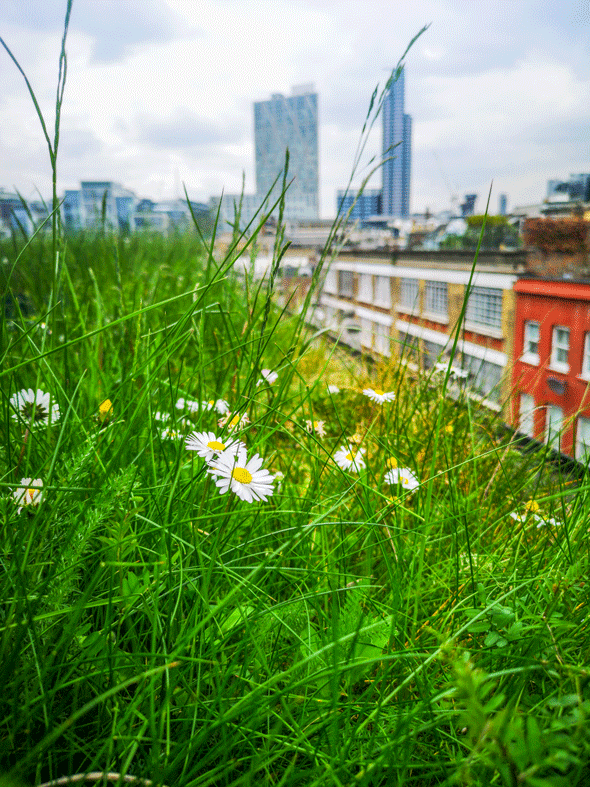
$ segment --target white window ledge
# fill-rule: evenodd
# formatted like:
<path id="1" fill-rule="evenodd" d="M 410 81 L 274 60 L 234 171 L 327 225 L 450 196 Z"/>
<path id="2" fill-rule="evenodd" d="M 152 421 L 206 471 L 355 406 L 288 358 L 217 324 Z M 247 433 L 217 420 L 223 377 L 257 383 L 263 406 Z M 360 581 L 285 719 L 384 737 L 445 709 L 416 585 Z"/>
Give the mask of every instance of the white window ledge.
<path id="1" fill-rule="evenodd" d="M 406 314 L 418 317 L 420 316 L 420 311 L 418 307 L 409 307 L 402 304 L 396 304 L 395 307 L 396 311 Z"/>
<path id="2" fill-rule="evenodd" d="M 503 339 L 504 335 L 502 330 L 492 326 L 466 321 L 465 320 L 464 327 L 465 330 L 494 338 Z"/>
<path id="3" fill-rule="evenodd" d="M 447 315 L 440 313 L 436 313 L 432 312 L 424 311 L 421 316 L 425 319 L 442 324 L 448 324 L 449 322 L 448 313 Z"/>
<path id="4" fill-rule="evenodd" d="M 590 382 L 590 372 L 583 372 L 579 374 L 581 375 L 577 375 L 576 378 L 577 379 L 584 382 Z"/>
<path id="5" fill-rule="evenodd" d="M 538 366 L 540 362 L 540 358 L 538 354 L 524 353 L 519 360 L 530 365 Z"/>
<path id="6" fill-rule="evenodd" d="M 563 374 L 569 374 L 570 368 L 569 364 L 560 364 L 557 362 L 553 362 L 548 365 L 547 370 L 557 372 Z"/>

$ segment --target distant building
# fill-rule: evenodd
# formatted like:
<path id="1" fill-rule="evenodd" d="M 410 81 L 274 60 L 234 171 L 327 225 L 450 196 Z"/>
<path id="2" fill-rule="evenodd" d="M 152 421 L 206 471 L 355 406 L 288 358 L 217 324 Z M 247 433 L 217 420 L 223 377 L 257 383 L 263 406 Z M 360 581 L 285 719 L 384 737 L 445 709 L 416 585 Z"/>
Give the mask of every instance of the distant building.
<path id="1" fill-rule="evenodd" d="M 507 215 L 507 196 L 504 192 L 499 195 L 499 215 L 503 216 Z"/>
<path id="2" fill-rule="evenodd" d="M 350 189 L 348 190 L 338 190 L 336 202 L 336 216 L 346 216 L 350 209 L 350 214 L 349 218 L 351 221 L 358 220 L 362 223 L 366 219 L 382 214 L 382 193 L 380 189 L 365 189 L 360 195 L 357 190 Z"/>
<path id="3" fill-rule="evenodd" d="M 382 193 L 382 213 L 388 216 L 408 217 L 410 212 L 411 148 L 412 121 L 410 116 L 404 112 L 405 92 L 405 67 L 397 80 L 393 82 L 385 98 L 382 110 L 383 124 L 383 136 L 382 141 L 383 155 L 386 160 L 382 167 L 383 186 Z"/>
<path id="4" fill-rule="evenodd" d="M 565 181 L 557 180 L 549 180 L 547 183 L 547 202 L 590 202 L 590 173 L 582 173 L 580 174 L 570 174 L 569 179 Z"/>
<path id="5" fill-rule="evenodd" d="M 516 282 L 514 289 L 516 294 L 512 413 L 512 424 L 520 433 L 547 444 L 554 449 L 585 463 L 590 459 L 590 398 L 589 394 L 590 372 L 590 282 L 540 277 L 523 278 Z"/>
<path id="6" fill-rule="evenodd" d="M 132 216 L 133 210 L 138 201 L 134 193 L 115 182 L 109 181 L 82 181 L 81 186 L 81 224 L 86 228 L 97 228 L 123 232 L 132 230 Z"/>
<path id="7" fill-rule="evenodd" d="M 277 201 L 280 192 L 287 148 L 289 152 L 289 164 L 287 182 L 291 182 L 286 194 L 284 215 L 285 219 L 298 219 L 311 220 L 319 218 L 318 96 L 312 85 L 292 87 L 292 95 L 287 97 L 278 93 L 272 95 L 269 101 L 254 102 L 254 125 L 256 188 L 258 199 L 262 200 L 270 191 L 278 177 L 269 200 Z M 278 209 L 273 212 L 278 214 Z"/>
<path id="8" fill-rule="evenodd" d="M 464 218 L 468 216 L 472 216 L 474 212 L 475 203 L 477 199 L 478 195 L 476 194 L 465 194 L 464 202 L 460 204 L 461 216 Z"/>
<path id="9" fill-rule="evenodd" d="M 4 189 L 0 188 L 0 236 L 4 235 L 9 236 L 14 232 L 23 232 L 28 236 L 33 230 L 33 225 L 28 215 L 26 208 L 18 194 L 5 191 Z"/>

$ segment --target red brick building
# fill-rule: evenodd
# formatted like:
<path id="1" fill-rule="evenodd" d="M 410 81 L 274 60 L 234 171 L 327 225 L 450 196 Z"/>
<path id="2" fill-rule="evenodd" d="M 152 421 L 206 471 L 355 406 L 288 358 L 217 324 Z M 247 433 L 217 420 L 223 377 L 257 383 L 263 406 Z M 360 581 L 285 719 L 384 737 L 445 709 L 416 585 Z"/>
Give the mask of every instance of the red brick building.
<path id="1" fill-rule="evenodd" d="M 512 406 L 511 411 L 512 425 L 522 433 L 549 444 L 563 453 L 583 461 L 590 453 L 590 282 L 564 279 L 526 278 L 515 281 L 515 321 Z"/>

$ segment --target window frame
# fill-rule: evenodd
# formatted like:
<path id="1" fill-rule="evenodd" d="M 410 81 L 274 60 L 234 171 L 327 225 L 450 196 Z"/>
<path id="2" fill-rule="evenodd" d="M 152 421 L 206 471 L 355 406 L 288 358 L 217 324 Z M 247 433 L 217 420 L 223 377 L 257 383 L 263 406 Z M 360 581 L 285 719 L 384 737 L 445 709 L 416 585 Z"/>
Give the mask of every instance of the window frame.
<path id="1" fill-rule="evenodd" d="M 504 301 L 503 297 L 504 293 L 503 289 L 488 287 L 474 286 L 470 288 L 465 319 L 467 323 L 496 331 L 502 331 L 502 322 Z"/>
<path id="2" fill-rule="evenodd" d="M 575 459 L 586 464 L 590 459 L 590 417 L 584 416 L 579 416 L 576 420 L 575 431 L 576 429 L 575 440 Z M 581 422 L 586 422 L 588 429 L 588 443 L 580 438 L 580 427 L 582 426 Z M 580 451 L 580 446 L 586 446 L 586 451 Z"/>
<path id="3" fill-rule="evenodd" d="M 409 312 L 419 312 L 420 305 L 419 304 L 420 300 L 419 281 L 418 279 L 407 277 L 400 277 L 398 310 L 401 310 Z"/>
<path id="4" fill-rule="evenodd" d="M 424 305 L 423 311 L 425 315 L 435 315 L 437 318 L 442 317 L 448 320 L 448 283 L 446 282 L 428 280 L 425 282 Z"/>
<path id="5" fill-rule="evenodd" d="M 564 409 L 558 405 L 551 403 L 546 405 L 544 439 L 547 445 L 557 451 L 561 451 L 560 445 L 564 427 Z M 552 424 L 552 420 L 550 416 L 550 412 L 554 412 L 559 410 L 559 428 L 556 432 L 551 429 Z"/>
<path id="6" fill-rule="evenodd" d="M 377 274 L 375 277 L 374 284 L 374 305 L 389 308 L 391 307 L 391 277 Z M 385 297 L 383 297 L 383 292 L 381 290 L 385 290 Z"/>
<path id="7" fill-rule="evenodd" d="M 581 370 L 580 377 L 586 380 L 590 380 L 590 332 L 586 332 L 584 339 L 583 352 Z"/>
<path id="8" fill-rule="evenodd" d="M 570 340 L 571 332 L 569 327 L 560 325 L 554 325 L 552 329 L 551 357 L 550 364 L 550 368 L 556 371 L 567 373 L 570 371 L 569 357 L 570 347 Z M 559 344 L 556 340 L 557 331 L 563 331 L 567 333 L 567 346 Z M 558 355 L 559 351 L 566 351 L 567 362 L 559 360 Z"/>
<path id="9" fill-rule="evenodd" d="M 531 438 L 535 438 L 535 409 L 536 407 L 534 397 L 532 394 L 522 391 L 519 395 L 518 427 L 518 431 L 526 435 Z M 525 409 L 524 406 L 523 397 L 527 397 L 532 403 L 532 407 L 529 409 Z M 527 419 L 530 424 L 530 428 L 528 428 Z"/>
<path id="10" fill-rule="evenodd" d="M 539 351 L 540 337 L 540 322 L 532 320 L 528 320 L 524 322 L 523 335 L 523 352 L 520 359 L 522 361 L 534 365 L 539 365 L 540 361 Z M 534 339 L 526 335 L 536 328 L 537 332 L 536 341 Z M 530 349 L 531 344 L 536 347 L 536 351 Z"/>

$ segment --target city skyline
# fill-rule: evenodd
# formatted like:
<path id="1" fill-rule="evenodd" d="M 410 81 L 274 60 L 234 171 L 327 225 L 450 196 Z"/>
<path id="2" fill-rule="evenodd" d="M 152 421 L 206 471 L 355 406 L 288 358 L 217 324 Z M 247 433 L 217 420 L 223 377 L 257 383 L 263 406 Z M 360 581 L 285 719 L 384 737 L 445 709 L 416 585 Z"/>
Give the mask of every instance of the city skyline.
<path id="1" fill-rule="evenodd" d="M 508 209 L 544 198 L 546 181 L 590 170 L 587 136 L 590 119 L 590 12 L 587 1 L 567 0 L 557 5 L 547 0 L 507 0 L 482 8 L 467 2 L 417 0 L 412 6 L 368 0 L 361 13 L 346 0 L 201 0 L 198 15 L 193 0 L 74 0 L 68 38 L 68 65 L 58 158 L 58 191 L 76 187 L 81 179 L 118 181 L 136 193 L 159 201 L 181 195 L 185 182 L 191 199 L 207 201 L 210 196 L 241 191 L 243 174 L 247 194 L 255 191 L 252 103 L 294 85 L 314 81 L 319 96 L 320 216 L 333 217 L 336 191 L 347 183 L 374 87 L 382 87 L 411 38 L 426 24 L 430 25 L 406 55 L 408 78 L 405 112 L 412 116 L 412 212 L 447 209 L 453 197 L 471 192 L 486 196 L 493 178 L 492 207 L 502 192 L 508 195 Z M 48 149 L 25 84 L 5 50 L 0 51 L 4 59 L 0 119 L 0 186 L 32 198 L 52 192 Z M 0 33 L 28 75 L 52 134 L 58 59 L 66 1 L 27 2 L 5 0 L 0 5 Z M 381 153 L 381 121 L 368 136 L 364 164 Z M 382 180 L 377 172 L 367 187 L 376 188 Z M 368 172 L 361 164 L 354 188 Z"/>

